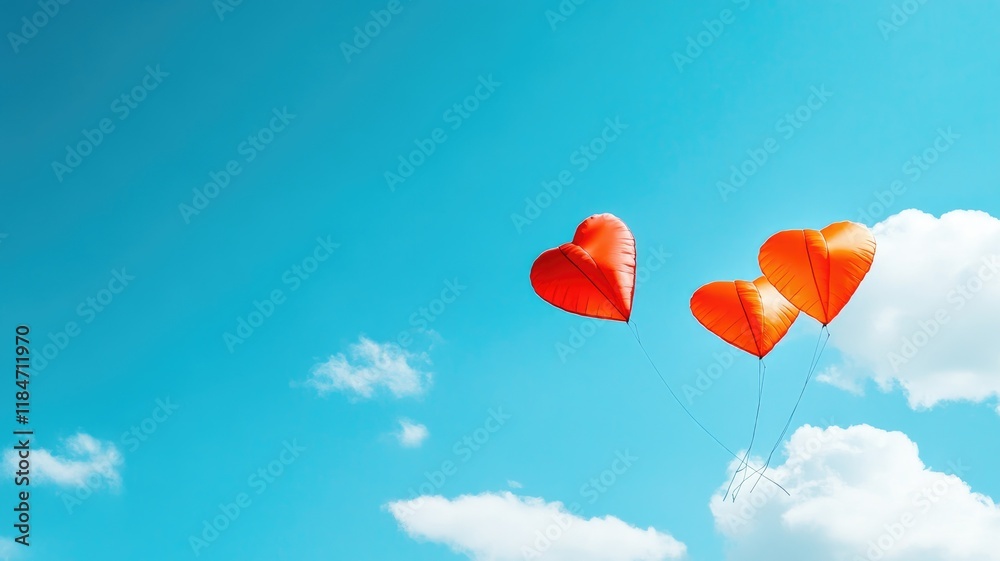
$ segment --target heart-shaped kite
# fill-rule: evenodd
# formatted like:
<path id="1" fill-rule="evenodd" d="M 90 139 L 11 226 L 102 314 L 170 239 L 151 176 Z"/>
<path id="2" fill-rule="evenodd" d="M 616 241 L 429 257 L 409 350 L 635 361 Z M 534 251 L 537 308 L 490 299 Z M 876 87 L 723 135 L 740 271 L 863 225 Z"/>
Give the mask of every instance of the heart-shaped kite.
<path id="1" fill-rule="evenodd" d="M 536 293 L 545 301 L 565 311 L 588 317 L 629 322 L 635 285 L 636 261 L 635 239 L 627 226 L 616 216 L 606 213 L 590 216 L 578 226 L 572 242 L 543 252 L 535 261 L 530 271 L 530 281 Z"/>
<path id="2" fill-rule="evenodd" d="M 701 287 L 691 296 L 690 307 L 693 315 L 703 326 L 727 342 L 759 358 L 765 357 L 784 336 L 798 315 L 799 310 L 776 290 L 763 276 L 752 282 L 740 280 L 712 282 Z"/>
<path id="3" fill-rule="evenodd" d="M 759 263 L 764 276 L 782 295 L 803 312 L 819 321 L 825 326 L 837 316 L 853 295 L 871 267 L 876 249 L 875 238 L 866 226 L 851 222 L 833 223 L 822 230 L 790 230 L 777 233 L 767 240 L 760 249 Z"/>

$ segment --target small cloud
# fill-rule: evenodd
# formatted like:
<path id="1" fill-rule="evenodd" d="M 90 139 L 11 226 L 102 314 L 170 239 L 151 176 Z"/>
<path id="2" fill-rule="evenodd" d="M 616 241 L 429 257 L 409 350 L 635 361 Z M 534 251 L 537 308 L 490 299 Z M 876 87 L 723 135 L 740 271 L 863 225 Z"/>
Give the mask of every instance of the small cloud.
<path id="1" fill-rule="evenodd" d="M 421 370 L 421 363 L 429 363 L 425 354 L 412 353 L 393 343 L 380 344 L 361 335 L 358 342 L 349 347 L 349 358 L 341 353 L 330 357 L 327 361 L 314 366 L 305 385 L 314 388 L 321 397 L 333 391 L 348 393 L 354 399 L 369 399 L 382 387 L 397 398 L 419 395 L 423 393 L 431 383 L 432 373 Z"/>
<path id="2" fill-rule="evenodd" d="M 444 343 L 444 339 L 439 332 L 433 329 L 421 329 L 419 332 L 427 338 L 429 342 L 428 346 L 428 350 L 432 350 L 436 346 L 439 344 Z"/>
<path id="3" fill-rule="evenodd" d="M 523 486 L 520 482 L 513 480 L 508 480 L 507 483 L 508 487 L 514 489 L 519 489 L 523 488 Z"/>
<path id="4" fill-rule="evenodd" d="M 124 462 L 122 455 L 111 441 L 102 442 L 85 433 L 78 433 L 63 442 L 64 453 L 60 455 L 55 454 L 46 449 L 37 449 L 31 451 L 33 481 L 48 482 L 62 487 L 93 488 L 104 482 L 111 488 L 118 488 L 121 483 L 121 477 L 118 469 Z M 9 469 L 16 470 L 19 459 L 16 450 L 7 450 L 5 454 L 5 462 Z"/>
<path id="5" fill-rule="evenodd" d="M 14 545 L 14 537 L 2 537 L 0 540 L 0 561 L 10 561 L 16 558 L 17 552 Z"/>
<path id="6" fill-rule="evenodd" d="M 848 375 L 841 370 L 837 365 L 832 365 L 818 374 L 816 379 L 820 382 L 825 383 L 859 396 L 864 395 L 864 389 L 859 379 Z"/>
<path id="7" fill-rule="evenodd" d="M 400 426 L 400 430 L 396 433 L 396 437 L 402 447 L 411 448 L 415 448 L 420 447 L 429 435 L 429 431 L 425 425 L 413 422 L 404 418 L 399 420 Z"/>

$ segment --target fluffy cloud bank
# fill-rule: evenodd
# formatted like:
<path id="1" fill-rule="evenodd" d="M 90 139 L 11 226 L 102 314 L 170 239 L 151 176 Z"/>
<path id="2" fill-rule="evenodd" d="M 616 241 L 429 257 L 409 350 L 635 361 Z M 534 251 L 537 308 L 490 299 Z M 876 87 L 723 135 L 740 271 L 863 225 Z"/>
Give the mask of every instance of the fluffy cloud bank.
<path id="1" fill-rule="evenodd" d="M 1000 559 L 1000 508 L 988 497 L 974 492 L 960 477 L 965 467 L 958 461 L 944 472 L 929 470 L 919 458 L 917 446 L 904 434 L 861 425 L 847 428 L 831 427 L 826 430 L 804 425 L 793 434 L 786 448 L 788 460 L 768 474 L 788 489 L 790 497 L 763 483 L 751 494 L 745 489 L 736 502 L 723 500 L 725 484 L 709 503 L 718 529 L 728 538 L 727 558 L 731 561 L 800 561 L 806 551 L 810 561 L 933 561 L 980 561 Z"/>
<path id="2" fill-rule="evenodd" d="M 113 488 L 118 487 L 122 480 L 118 469 L 123 463 L 123 457 L 112 442 L 102 442 L 85 433 L 79 433 L 63 441 L 64 454 L 55 454 L 49 450 L 42 448 L 31 450 L 31 461 L 32 483 L 37 481 L 52 483 L 60 486 L 81 488 L 87 486 L 94 487 L 104 483 Z M 5 452 L 5 462 L 11 473 L 17 472 L 19 459 L 17 451 L 9 450 Z"/>
<path id="3" fill-rule="evenodd" d="M 943 401 L 965 400 L 979 402 L 1000 397 L 1000 346 L 996 342 L 997 319 L 1000 314 L 1000 220 L 980 211 L 952 211 L 938 218 L 916 210 L 906 210 L 872 227 L 879 247 L 871 271 L 850 303 L 831 326 L 833 343 L 847 359 L 847 365 L 824 372 L 818 379 L 858 393 L 869 376 L 885 391 L 901 386 L 912 408 L 927 408 Z"/>
<path id="4" fill-rule="evenodd" d="M 521 497 L 506 492 L 466 496 L 450 499 L 438 496 L 426 496 L 407 501 L 397 501 L 386 506 L 406 533 L 414 538 L 445 544 L 453 550 L 477 561 L 521 561 L 535 559 L 550 561 L 657 561 L 680 558 L 685 554 L 685 545 L 672 537 L 651 527 L 643 530 L 612 516 L 584 519 L 569 511 L 559 502 L 548 503 L 539 498 Z"/>
<path id="5" fill-rule="evenodd" d="M 432 375 L 420 368 L 428 362 L 426 356 L 409 352 L 394 343 L 379 344 L 361 335 L 358 342 L 349 347 L 350 358 L 341 353 L 330 357 L 328 361 L 315 365 L 305 385 L 314 389 L 322 396 L 337 390 L 346 393 L 357 399 L 372 398 L 379 388 L 387 390 L 396 398 L 422 394 L 430 384 Z"/>

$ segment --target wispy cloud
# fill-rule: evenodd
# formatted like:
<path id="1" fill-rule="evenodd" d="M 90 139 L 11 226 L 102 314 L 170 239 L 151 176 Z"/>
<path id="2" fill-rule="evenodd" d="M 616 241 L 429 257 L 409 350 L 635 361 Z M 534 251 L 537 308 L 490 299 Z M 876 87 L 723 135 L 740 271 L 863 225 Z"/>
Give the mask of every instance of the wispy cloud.
<path id="1" fill-rule="evenodd" d="M 377 343 L 361 335 L 358 342 L 350 345 L 347 356 L 339 353 L 314 366 L 305 385 L 314 389 L 322 396 L 335 391 L 346 393 L 355 399 L 368 399 L 373 397 L 379 389 L 384 389 L 397 398 L 419 395 L 425 392 L 432 380 L 432 374 L 422 369 L 429 361 L 425 354 L 412 353 L 393 343 Z"/>
<path id="2" fill-rule="evenodd" d="M 429 431 L 425 425 L 413 422 L 405 418 L 399 420 L 400 428 L 396 434 L 396 438 L 403 447 L 412 448 L 420 447 L 429 435 Z"/>
<path id="3" fill-rule="evenodd" d="M 857 395 L 864 395 L 864 389 L 859 380 L 846 374 L 840 366 L 835 365 L 831 365 L 816 375 L 817 381 L 829 384 L 833 386 Z"/>
<path id="4" fill-rule="evenodd" d="M 123 457 L 114 444 L 109 441 L 101 441 L 85 433 L 79 433 L 64 440 L 62 453 L 57 454 L 43 448 L 36 449 L 31 451 L 33 481 L 46 482 L 65 487 L 98 487 L 102 482 L 113 488 L 119 487 L 121 482 L 119 467 L 123 465 Z M 19 459 L 16 450 L 7 450 L 5 454 L 5 462 L 9 469 L 16 470 Z"/>
<path id="5" fill-rule="evenodd" d="M 0 537 L 0 561 L 11 561 L 18 557 L 15 545 L 14 538 L 9 536 Z M 18 547 L 24 547 L 19 545 Z"/>

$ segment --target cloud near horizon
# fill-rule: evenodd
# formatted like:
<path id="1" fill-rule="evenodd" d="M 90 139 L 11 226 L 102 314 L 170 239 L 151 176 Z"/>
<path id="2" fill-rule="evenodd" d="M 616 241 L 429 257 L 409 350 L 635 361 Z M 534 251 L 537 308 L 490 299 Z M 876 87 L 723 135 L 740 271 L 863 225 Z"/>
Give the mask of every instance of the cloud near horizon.
<path id="1" fill-rule="evenodd" d="M 466 495 L 451 499 L 439 496 L 425 496 L 406 501 L 396 501 L 386 505 L 401 527 L 411 538 L 443 544 L 474 561 L 523 561 L 528 558 L 547 561 L 660 561 L 684 557 L 686 546 L 668 534 L 650 527 L 643 530 L 612 516 L 585 519 L 567 510 L 561 502 L 545 502 L 542 498 L 520 497 L 508 492 Z"/>
<path id="2" fill-rule="evenodd" d="M 822 429 L 806 425 L 795 431 L 786 447 L 787 460 L 768 474 L 788 490 L 790 497 L 764 482 L 751 494 L 746 488 L 736 501 L 723 499 L 728 477 L 709 503 L 718 530 L 726 537 L 728 561 L 800 561 L 805 550 L 810 561 L 890 560 L 895 561 L 979 561 L 1000 559 L 1000 508 L 990 497 L 974 492 L 960 477 L 967 468 L 957 459 L 945 472 L 932 470 L 920 460 L 917 445 L 904 433 L 886 431 L 866 425 Z M 735 461 L 730 466 L 730 476 L 737 466 Z"/>

